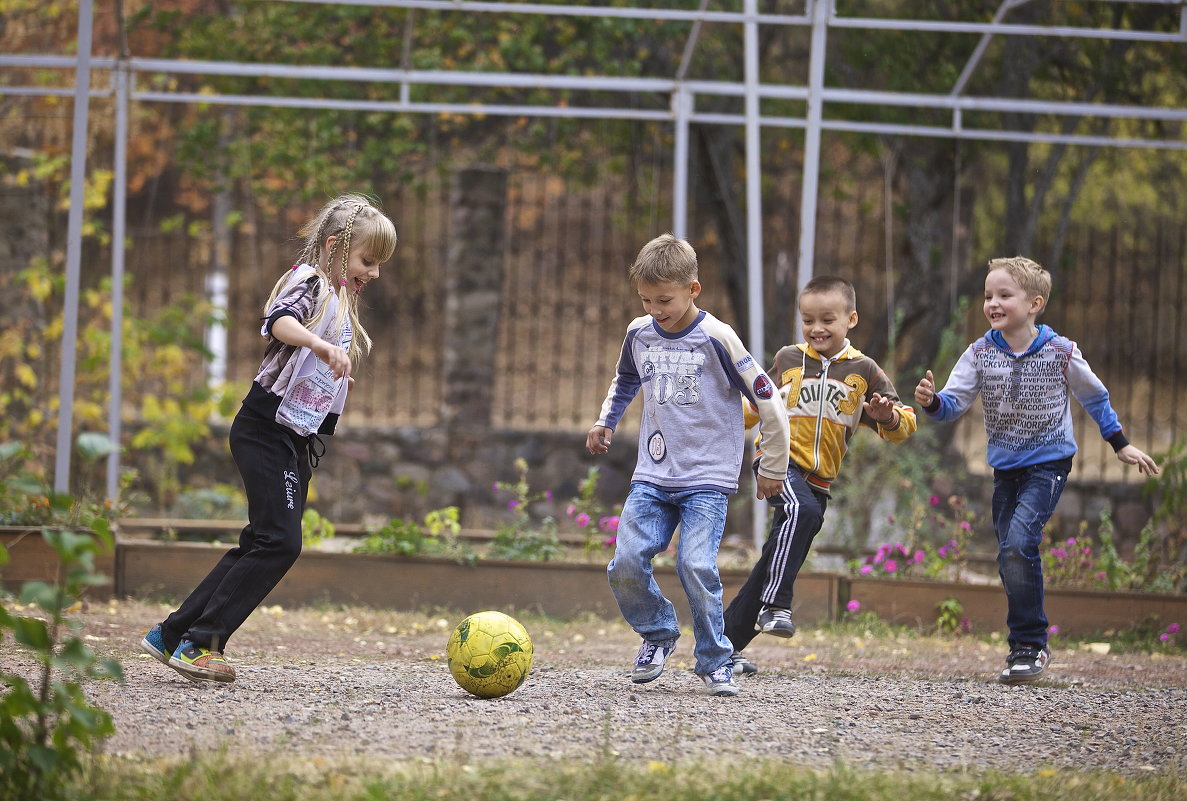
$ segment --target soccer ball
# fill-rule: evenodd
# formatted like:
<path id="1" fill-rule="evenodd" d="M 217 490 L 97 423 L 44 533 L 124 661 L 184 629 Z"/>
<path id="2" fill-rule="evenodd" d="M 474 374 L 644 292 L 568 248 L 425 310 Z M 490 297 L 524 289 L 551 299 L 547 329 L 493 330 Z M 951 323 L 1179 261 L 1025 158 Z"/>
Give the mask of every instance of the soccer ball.
<path id="1" fill-rule="evenodd" d="M 452 632 L 447 645 L 448 666 L 453 677 L 460 687 L 479 698 L 494 698 L 509 694 L 521 685 L 530 671 L 534 653 L 532 642 L 525 628 L 515 619 L 499 611 L 484 611 L 469 615 Z"/>

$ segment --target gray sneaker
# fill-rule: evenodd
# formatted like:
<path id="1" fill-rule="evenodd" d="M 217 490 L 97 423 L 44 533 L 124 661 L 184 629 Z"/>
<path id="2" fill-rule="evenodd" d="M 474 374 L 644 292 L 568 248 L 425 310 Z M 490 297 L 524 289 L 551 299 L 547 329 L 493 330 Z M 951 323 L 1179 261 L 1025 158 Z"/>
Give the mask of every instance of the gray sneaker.
<path id="1" fill-rule="evenodd" d="M 737 696 L 740 690 L 733 679 L 734 671 L 732 660 L 710 673 L 701 676 L 705 686 L 703 691 L 706 695 L 715 696 Z"/>
<path id="2" fill-rule="evenodd" d="M 644 640 L 638 652 L 633 666 L 631 680 L 635 683 L 644 683 L 649 682 L 659 677 L 663 671 L 666 660 L 675 651 L 675 645 L 665 647 L 649 641 Z"/>
<path id="3" fill-rule="evenodd" d="M 796 629 L 792 619 L 790 610 L 771 606 L 763 606 L 756 621 L 755 627 L 756 631 L 783 638 L 790 638 L 794 636 Z"/>
<path id="4" fill-rule="evenodd" d="M 746 657 L 740 652 L 734 651 L 731 657 L 732 668 L 735 675 L 746 675 L 758 673 L 758 668 L 757 664 Z"/>

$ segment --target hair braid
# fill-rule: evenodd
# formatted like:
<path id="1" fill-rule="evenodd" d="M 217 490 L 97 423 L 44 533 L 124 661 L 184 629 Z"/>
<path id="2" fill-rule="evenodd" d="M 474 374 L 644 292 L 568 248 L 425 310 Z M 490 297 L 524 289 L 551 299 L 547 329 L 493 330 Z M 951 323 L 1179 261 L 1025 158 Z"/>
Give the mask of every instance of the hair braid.
<path id="1" fill-rule="evenodd" d="M 354 209 L 348 218 L 345 225 L 343 234 L 341 238 L 343 243 L 341 262 L 342 267 L 340 284 L 344 286 L 346 281 L 350 248 L 350 242 L 355 219 L 363 208 L 362 204 L 354 204 Z"/>

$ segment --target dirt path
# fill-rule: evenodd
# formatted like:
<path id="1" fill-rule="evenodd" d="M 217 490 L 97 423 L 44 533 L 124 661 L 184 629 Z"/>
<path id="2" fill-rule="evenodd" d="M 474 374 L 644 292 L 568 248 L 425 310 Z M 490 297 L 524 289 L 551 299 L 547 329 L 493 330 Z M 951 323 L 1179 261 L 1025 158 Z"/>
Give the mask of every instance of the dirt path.
<path id="1" fill-rule="evenodd" d="M 842 637 L 807 630 L 789 642 L 761 636 L 748 650 L 762 671 L 744 680 L 738 698 L 707 698 L 695 692 L 701 683 L 691 672 L 691 637 L 683 638 L 669 670 L 651 685 L 631 685 L 625 674 L 639 640 L 622 622 L 597 620 L 564 623 L 524 617 L 537 649 L 532 675 L 519 690 L 503 699 L 480 700 L 460 691 L 445 668 L 444 647 L 454 619 L 367 610 L 258 610 L 227 650 L 240 676 L 233 685 L 192 683 L 138 651 L 137 640 L 169 610 L 157 604 L 125 603 L 92 607 L 81 614 L 88 646 L 123 663 L 127 681 L 91 683 L 87 694 L 115 718 L 117 733 L 107 743 L 109 753 L 170 758 L 227 748 L 230 754 L 282 754 L 304 758 L 356 756 L 394 760 L 499 757 L 589 759 L 608 754 L 632 759 L 771 758 L 817 767 L 838 760 L 854 765 L 893 769 L 910 766 L 1028 771 L 1044 768 L 1187 775 L 1187 657 L 1101 654 L 1056 649 L 1050 679 L 1032 687 L 1005 687 L 992 681 L 1004 657 L 1004 648 L 969 639 Z M 0 644 L 0 663 L 6 671 L 29 663 L 11 643 Z"/>

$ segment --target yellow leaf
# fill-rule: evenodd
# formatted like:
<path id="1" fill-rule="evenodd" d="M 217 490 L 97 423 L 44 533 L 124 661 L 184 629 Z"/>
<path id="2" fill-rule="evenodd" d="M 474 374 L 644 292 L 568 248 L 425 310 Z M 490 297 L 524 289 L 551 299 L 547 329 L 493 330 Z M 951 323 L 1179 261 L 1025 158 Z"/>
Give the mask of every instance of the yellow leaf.
<path id="1" fill-rule="evenodd" d="M 815 661 L 817 658 L 817 653 L 813 653 L 807 655 L 802 658 L 802 661 L 807 662 Z"/>
<path id="2" fill-rule="evenodd" d="M 18 364 L 15 370 L 16 378 L 20 384 L 30 389 L 36 388 L 37 383 L 37 377 L 35 372 L 28 364 Z"/>

